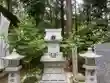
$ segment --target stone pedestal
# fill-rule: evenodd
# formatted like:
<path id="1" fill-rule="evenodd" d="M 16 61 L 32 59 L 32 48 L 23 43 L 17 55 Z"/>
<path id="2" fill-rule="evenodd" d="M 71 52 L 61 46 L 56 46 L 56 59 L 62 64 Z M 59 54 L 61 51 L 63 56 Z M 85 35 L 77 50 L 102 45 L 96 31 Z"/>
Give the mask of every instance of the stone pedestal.
<path id="1" fill-rule="evenodd" d="M 65 59 L 63 58 L 63 54 L 64 53 L 60 52 L 60 48 L 59 44 L 62 38 L 61 35 L 61 29 L 51 29 L 47 30 L 46 28 L 46 35 L 45 39 L 48 44 L 47 43 L 48 47 L 48 52 L 43 55 L 45 56 L 42 56 L 41 61 L 42 62 L 44 63 L 44 69 L 42 78 L 40 82 L 41 83 L 67 83 L 66 73 L 64 71 L 64 65 Z"/>
<path id="2" fill-rule="evenodd" d="M 4 70 L 9 73 L 8 78 L 8 83 L 20 83 L 20 69 L 23 67 L 21 66 L 17 67 L 8 67 Z"/>
<path id="3" fill-rule="evenodd" d="M 44 64 L 44 70 L 42 78 L 41 83 L 53 83 L 53 82 L 57 83 L 55 82 L 60 83 L 66 83 L 66 73 L 64 71 L 64 61 L 65 61 L 63 57 L 62 58 L 62 53 L 59 53 L 58 56 L 57 56 L 54 58 L 53 59 L 50 55 L 49 57 L 49 53 L 45 53 L 47 54 L 45 55 L 41 58 L 41 60 Z"/>
<path id="4" fill-rule="evenodd" d="M 97 83 L 97 77 L 96 70 L 96 66 L 92 66 L 84 65 L 82 66 L 86 69 L 85 76 L 86 76 L 85 83 Z"/>

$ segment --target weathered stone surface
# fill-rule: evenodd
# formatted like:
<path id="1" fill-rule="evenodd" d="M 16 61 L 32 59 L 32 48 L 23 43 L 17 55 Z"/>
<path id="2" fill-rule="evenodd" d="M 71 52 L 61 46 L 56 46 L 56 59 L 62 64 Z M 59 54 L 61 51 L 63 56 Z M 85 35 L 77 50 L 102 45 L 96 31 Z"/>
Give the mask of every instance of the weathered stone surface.
<path id="1" fill-rule="evenodd" d="M 20 83 L 20 72 L 15 72 L 17 73 L 10 73 L 8 77 L 8 83 Z"/>
<path id="2" fill-rule="evenodd" d="M 44 64 L 44 70 L 40 83 L 67 83 L 67 79 L 66 75 L 64 71 L 64 67 L 63 69 L 65 60 L 63 57 L 63 53 L 61 52 L 60 51 L 60 47 L 59 43 L 60 43 L 62 39 L 61 34 L 61 29 L 46 29 L 46 33 L 45 40 L 46 41 L 48 46 L 47 45 L 48 49 L 48 52 L 44 54 L 45 55 L 41 57 L 41 62 L 45 63 Z"/>
<path id="3" fill-rule="evenodd" d="M 95 46 L 95 50 L 96 54 L 103 55 L 102 57 L 96 59 L 97 71 L 97 75 L 98 83 L 110 83 L 110 43 L 105 43 L 103 44 L 99 44 Z"/>
<path id="4" fill-rule="evenodd" d="M 47 63 L 45 61 L 44 66 L 44 70 L 42 78 L 40 82 L 41 83 L 47 83 L 45 82 L 50 83 L 55 83 L 53 82 L 60 83 L 67 83 L 67 80 L 66 75 L 64 71 L 63 64 L 64 66 L 64 61 L 59 61 L 55 60 L 57 61 L 51 61 Z M 48 54 L 48 56 L 49 56 L 49 55 Z M 63 57 L 62 56 L 62 58 L 63 58 Z"/>
<path id="5" fill-rule="evenodd" d="M 9 39 L 7 39 L 8 35 L 8 30 L 10 22 L 0 11 L 0 58 L 5 56 L 9 55 L 8 44 L 6 41 Z M 4 69 L 6 67 L 4 66 L 8 66 L 4 64 L 6 64 L 4 60 L 0 59 L 0 70 Z"/>

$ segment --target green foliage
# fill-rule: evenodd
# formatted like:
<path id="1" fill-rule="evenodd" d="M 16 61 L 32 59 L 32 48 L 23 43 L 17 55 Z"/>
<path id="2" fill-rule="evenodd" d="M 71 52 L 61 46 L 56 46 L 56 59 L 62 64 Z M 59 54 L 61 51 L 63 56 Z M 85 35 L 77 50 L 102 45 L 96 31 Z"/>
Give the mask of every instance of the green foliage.
<path id="1" fill-rule="evenodd" d="M 49 24 L 47 23 L 51 24 L 52 27 L 57 28 L 55 27 L 60 27 L 60 11 L 59 13 L 60 9 L 60 1 L 54 0 L 56 1 L 46 0 L 19 0 L 25 4 L 24 6 L 26 10 L 29 15 L 30 16 L 31 16 L 35 19 L 36 23 L 36 25 L 39 25 L 39 23 L 44 22 L 47 24 Z"/>
<path id="2" fill-rule="evenodd" d="M 20 0 L 25 4 L 25 8 L 30 16 L 33 16 L 36 21 L 36 26 L 40 21 L 44 20 L 42 19 L 45 11 L 45 0 Z"/>
<path id="3" fill-rule="evenodd" d="M 21 23 L 19 27 L 20 28 L 15 28 L 10 31 L 9 35 L 9 39 L 11 47 L 12 48 L 16 48 L 17 50 L 21 55 L 25 55 L 25 57 L 24 61 L 30 63 L 32 63 L 32 65 L 37 65 L 40 60 L 39 58 L 40 58 L 42 54 L 43 56 L 43 51 L 41 50 L 43 50 L 45 46 L 43 38 L 43 34 L 38 33 L 40 32 L 36 27 L 34 22 L 33 19 L 29 18 L 27 19 L 26 19 L 23 21 Z"/>
<path id="4" fill-rule="evenodd" d="M 88 47 L 98 43 L 101 42 L 105 41 L 106 38 L 107 40 L 109 35 L 109 31 L 108 20 L 106 14 L 108 12 L 106 7 L 107 1 L 108 0 L 99 0 L 101 1 L 97 0 L 84 0 L 84 3 L 82 7 L 83 10 L 80 10 L 79 14 L 76 14 L 77 17 L 76 20 L 73 21 L 75 21 L 77 26 L 74 27 L 78 29 L 77 30 L 76 33 L 71 34 L 72 36 L 69 41 L 71 41 L 71 43 L 75 43 L 73 44 L 77 45 L 78 49 L 78 53 L 79 52 L 86 50 L 87 50 Z"/>
<path id="5" fill-rule="evenodd" d="M 71 49 L 75 47 L 76 45 L 78 49 L 77 52 L 79 53 L 87 50 L 87 48 L 93 46 L 95 44 L 96 44 L 100 42 L 104 42 L 106 38 L 107 40 L 109 36 L 109 34 L 108 27 L 100 26 L 92 24 L 86 25 L 83 24 L 83 25 L 78 26 L 79 30 L 75 33 L 72 33 L 68 38 L 64 39 L 63 44 L 60 46 L 62 46 L 62 50 L 64 54 L 64 56 L 66 56 L 67 57 L 72 55 L 66 55 L 71 52 Z"/>
<path id="6" fill-rule="evenodd" d="M 10 42 L 11 48 L 16 48 L 19 53 L 26 56 L 24 60 L 25 62 L 30 63 L 35 66 L 39 64 L 40 58 L 45 50 L 42 50 L 45 48 L 44 39 L 44 29 L 47 28 L 56 28 L 60 27 L 60 6 L 59 2 L 57 2 L 46 0 L 48 1 L 40 0 L 21 0 L 24 4 L 25 8 L 30 16 L 35 18 L 34 19 L 34 20 L 30 18 L 24 19 L 23 20 L 19 26 L 19 28 L 15 28 L 11 30 L 9 38 Z M 104 0 L 101 0 L 100 4 L 98 0 L 94 1 L 88 0 L 84 0 L 85 2 L 82 9 L 79 13 L 80 14 L 74 15 L 77 16 L 77 17 L 75 21 L 77 26 L 77 31 L 71 34 L 70 37 L 69 37 L 62 42 L 61 49 L 64 53 L 65 56 L 70 56 L 66 54 L 68 54 L 74 46 L 77 46 L 78 48 L 78 53 L 86 50 L 88 47 L 93 45 L 99 42 L 103 42 L 104 38 L 109 36 L 108 33 L 109 33 L 107 23 L 108 25 L 107 20 L 109 19 L 103 17 L 102 13 L 106 13 L 105 9 L 106 9 Z M 104 2 L 104 3 L 102 5 L 102 2 Z"/>
<path id="7" fill-rule="evenodd" d="M 30 76 L 32 77 L 27 77 L 23 83 L 36 83 L 38 81 L 36 77 L 37 76 Z"/>
<path id="8" fill-rule="evenodd" d="M 99 8 L 103 8 L 107 6 L 106 5 L 107 0 L 93 0 L 95 1 L 91 0 L 84 0 L 84 3 L 88 5 L 93 4 L 91 5 L 95 6 Z"/>
<path id="9" fill-rule="evenodd" d="M 40 76 L 41 72 L 41 69 L 40 69 L 34 68 L 36 69 L 31 69 L 33 70 L 29 71 L 22 76 L 21 82 L 24 83 L 36 83 L 40 81 L 41 75 Z"/>

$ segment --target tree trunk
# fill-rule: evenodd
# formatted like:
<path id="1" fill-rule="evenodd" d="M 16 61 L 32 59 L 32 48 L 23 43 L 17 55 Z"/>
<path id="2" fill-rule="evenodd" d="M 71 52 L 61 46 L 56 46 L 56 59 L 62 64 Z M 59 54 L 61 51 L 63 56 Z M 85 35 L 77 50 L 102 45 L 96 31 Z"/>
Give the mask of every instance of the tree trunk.
<path id="1" fill-rule="evenodd" d="M 66 9 L 67 11 L 66 11 L 66 18 L 67 18 L 67 22 L 66 22 L 66 36 L 67 36 L 67 38 L 69 38 L 71 34 L 71 33 L 76 33 L 77 30 L 77 28 L 76 28 L 76 15 L 75 15 L 75 20 L 74 20 L 74 28 L 73 25 L 72 25 L 73 23 L 72 23 L 72 3 L 71 0 L 66 0 Z M 68 54 L 71 55 L 71 60 L 72 60 L 72 63 L 71 66 L 72 66 L 72 71 L 74 76 L 76 76 L 78 72 L 78 67 L 77 67 L 78 65 L 77 65 L 77 47 L 76 46 L 74 48 L 71 48 L 71 52 L 69 52 Z M 74 0 L 75 1 L 75 13 L 76 13 L 76 0 Z M 74 32 L 72 32 L 72 28 Z M 73 28 L 72 27 L 73 27 Z"/>
<path id="2" fill-rule="evenodd" d="M 64 0 L 61 0 L 61 23 L 62 33 L 63 39 L 64 37 Z"/>
<path id="3" fill-rule="evenodd" d="M 66 32 L 67 38 L 69 36 L 72 30 L 72 5 L 71 0 L 66 0 L 66 19 L 67 17 L 66 24 Z"/>
<path id="4" fill-rule="evenodd" d="M 7 5 L 9 13 L 10 12 L 12 12 L 12 0 L 7 0 Z"/>
<path id="5" fill-rule="evenodd" d="M 77 59 L 78 61 L 77 51 L 77 47 L 76 45 L 73 49 L 72 47 L 72 65 L 73 69 L 72 67 L 73 76 L 75 77 L 78 73 L 78 63 Z"/>

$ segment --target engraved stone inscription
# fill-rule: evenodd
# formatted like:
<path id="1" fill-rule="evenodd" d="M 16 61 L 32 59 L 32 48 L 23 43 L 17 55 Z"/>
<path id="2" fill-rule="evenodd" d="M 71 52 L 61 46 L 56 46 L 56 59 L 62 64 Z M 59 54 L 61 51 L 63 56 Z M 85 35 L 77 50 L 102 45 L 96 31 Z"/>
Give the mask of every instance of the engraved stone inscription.
<path id="1" fill-rule="evenodd" d="M 58 56 L 58 53 L 52 53 L 48 54 L 53 58 L 57 58 L 55 57 Z"/>
<path id="2" fill-rule="evenodd" d="M 14 73 L 10 73 L 9 78 L 9 83 L 15 83 L 15 77 L 16 77 Z"/>
<path id="3" fill-rule="evenodd" d="M 11 81 L 13 83 L 14 81 L 14 79 L 10 79 L 10 83 Z"/>
<path id="4" fill-rule="evenodd" d="M 11 77 L 14 77 L 16 75 L 13 73 L 11 73 Z"/>

